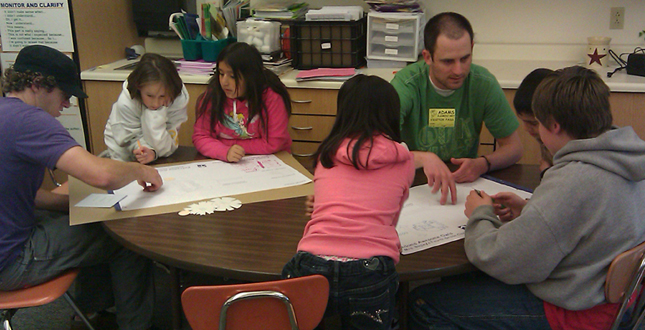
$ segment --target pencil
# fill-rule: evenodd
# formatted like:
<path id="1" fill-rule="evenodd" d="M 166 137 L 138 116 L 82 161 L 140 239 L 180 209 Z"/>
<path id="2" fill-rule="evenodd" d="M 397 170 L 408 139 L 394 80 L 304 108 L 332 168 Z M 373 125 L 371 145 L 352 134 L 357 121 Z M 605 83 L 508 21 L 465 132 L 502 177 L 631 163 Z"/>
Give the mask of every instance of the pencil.
<path id="1" fill-rule="evenodd" d="M 142 149 L 142 144 L 141 146 L 140 140 L 137 140 L 137 142 L 139 149 Z"/>

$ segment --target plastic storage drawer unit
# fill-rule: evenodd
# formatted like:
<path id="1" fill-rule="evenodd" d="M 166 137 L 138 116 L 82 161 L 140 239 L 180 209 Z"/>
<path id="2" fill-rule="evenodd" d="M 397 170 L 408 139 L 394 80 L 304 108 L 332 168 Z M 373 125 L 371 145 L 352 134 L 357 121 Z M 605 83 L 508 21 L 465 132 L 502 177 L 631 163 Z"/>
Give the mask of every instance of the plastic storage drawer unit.
<path id="1" fill-rule="evenodd" d="M 400 61 L 417 61 L 419 52 L 422 48 L 423 36 L 423 28 L 425 25 L 425 15 L 422 13 L 389 13 L 371 12 L 368 14 L 367 51 L 367 58 L 370 59 Z"/>

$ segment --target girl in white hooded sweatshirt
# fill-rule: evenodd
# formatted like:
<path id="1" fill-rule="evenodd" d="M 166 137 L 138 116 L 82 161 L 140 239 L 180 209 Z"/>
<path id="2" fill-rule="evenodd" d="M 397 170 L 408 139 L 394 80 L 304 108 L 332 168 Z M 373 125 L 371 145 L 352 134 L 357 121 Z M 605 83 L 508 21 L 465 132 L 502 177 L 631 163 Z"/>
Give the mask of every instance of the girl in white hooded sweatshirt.
<path id="1" fill-rule="evenodd" d="M 160 157 L 170 156 L 178 147 L 178 132 L 181 124 L 187 120 L 187 107 L 189 95 L 173 63 L 168 59 L 160 55 L 152 53 L 146 53 L 124 83 L 122 91 L 118 99 L 114 104 L 104 132 L 104 140 L 108 149 L 100 155 L 122 161 L 137 161 L 143 164 L 149 163 Z"/>

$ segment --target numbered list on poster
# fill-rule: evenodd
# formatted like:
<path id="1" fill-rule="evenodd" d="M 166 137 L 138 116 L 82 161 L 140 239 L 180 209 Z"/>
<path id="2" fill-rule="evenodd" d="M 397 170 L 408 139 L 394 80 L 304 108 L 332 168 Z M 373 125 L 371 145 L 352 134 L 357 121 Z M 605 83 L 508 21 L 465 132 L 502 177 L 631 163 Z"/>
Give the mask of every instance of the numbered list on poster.
<path id="1" fill-rule="evenodd" d="M 40 2 L 34 1 L 0 0 L 1 28 L 2 47 L 3 51 L 18 51 L 27 45 L 36 44 L 46 45 L 62 52 L 74 52 L 71 29 L 69 9 L 67 0 L 60 2 Z"/>

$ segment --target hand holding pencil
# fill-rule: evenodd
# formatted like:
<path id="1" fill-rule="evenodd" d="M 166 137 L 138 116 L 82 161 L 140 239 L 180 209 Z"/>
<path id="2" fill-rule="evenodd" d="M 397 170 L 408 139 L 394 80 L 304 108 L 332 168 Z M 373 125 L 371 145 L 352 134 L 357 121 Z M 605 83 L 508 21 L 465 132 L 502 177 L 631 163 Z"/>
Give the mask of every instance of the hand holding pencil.
<path id="1" fill-rule="evenodd" d="M 476 208 L 482 205 L 493 205 L 493 201 L 491 196 L 482 191 L 475 189 L 473 189 L 467 197 L 465 205 L 464 213 L 468 218 Z"/>
<path id="2" fill-rule="evenodd" d="M 493 206 L 495 210 L 496 215 L 503 221 L 510 221 L 516 218 L 521 214 L 522 210 L 527 203 L 527 200 L 511 192 L 501 192 L 492 196 L 494 199 Z"/>
<path id="3" fill-rule="evenodd" d="M 138 149 L 133 150 L 133 152 L 138 162 L 142 164 L 147 164 L 155 160 L 156 154 L 154 150 L 142 145 L 139 139 L 138 141 L 137 139 Z"/>

